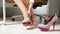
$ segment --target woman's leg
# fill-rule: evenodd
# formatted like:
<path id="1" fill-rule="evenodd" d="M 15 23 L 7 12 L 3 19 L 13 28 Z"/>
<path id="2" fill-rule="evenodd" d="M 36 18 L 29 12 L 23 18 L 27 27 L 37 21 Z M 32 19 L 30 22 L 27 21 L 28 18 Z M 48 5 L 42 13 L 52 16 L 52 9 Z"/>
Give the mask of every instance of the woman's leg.
<path id="1" fill-rule="evenodd" d="M 28 13 L 32 15 L 33 16 L 32 14 L 34 13 L 32 11 L 28 11 L 28 10 L 24 4 L 22 0 L 14 0 L 14 1 L 18 6 L 21 10 L 23 14 L 25 20 L 26 19 L 28 18 Z M 29 25 L 32 25 L 32 21 L 31 19 L 31 24 Z M 29 3 L 28 1 L 27 3 Z"/>
<path id="2" fill-rule="evenodd" d="M 29 7 L 29 11 L 28 12 L 31 16 L 30 20 L 31 22 L 32 25 L 34 23 L 33 19 L 34 21 L 34 17 L 33 8 L 33 4 L 35 3 L 30 3 Z"/>
<path id="3" fill-rule="evenodd" d="M 25 20 L 26 19 L 28 18 L 28 14 L 27 9 L 23 3 L 22 0 L 14 0 L 14 1 L 18 6 L 21 10 L 23 14 Z"/>

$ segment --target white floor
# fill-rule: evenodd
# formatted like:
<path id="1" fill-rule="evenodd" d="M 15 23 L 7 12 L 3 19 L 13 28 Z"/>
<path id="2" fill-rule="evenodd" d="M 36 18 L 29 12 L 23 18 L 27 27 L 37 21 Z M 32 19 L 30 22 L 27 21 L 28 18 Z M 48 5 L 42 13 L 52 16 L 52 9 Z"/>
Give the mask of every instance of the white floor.
<path id="1" fill-rule="evenodd" d="M 38 28 L 33 29 L 29 30 L 26 30 L 27 27 L 26 27 L 21 24 L 16 24 L 14 25 L 0 25 L 0 34 L 60 34 L 60 30 L 58 29 L 60 29 L 60 25 L 56 25 L 56 28 L 54 32 L 52 29 L 52 25 L 49 31 L 47 32 L 40 31 Z M 58 31 L 57 32 L 57 30 L 58 30 Z"/>
<path id="2" fill-rule="evenodd" d="M 53 26 L 50 27 L 49 31 L 45 32 L 42 31 L 37 28 L 34 28 L 30 30 L 27 30 L 27 29 L 29 26 L 28 27 L 24 26 L 19 22 L 21 21 L 15 21 L 13 22 L 9 19 L 6 20 L 8 21 L 4 24 L 6 25 L 0 24 L 0 34 L 60 34 L 60 24 L 56 24 L 55 31 L 52 30 L 52 28 Z M 2 21 L 1 20 L 1 22 L 2 22 Z M 13 24 L 12 25 L 12 23 L 13 23 Z"/>

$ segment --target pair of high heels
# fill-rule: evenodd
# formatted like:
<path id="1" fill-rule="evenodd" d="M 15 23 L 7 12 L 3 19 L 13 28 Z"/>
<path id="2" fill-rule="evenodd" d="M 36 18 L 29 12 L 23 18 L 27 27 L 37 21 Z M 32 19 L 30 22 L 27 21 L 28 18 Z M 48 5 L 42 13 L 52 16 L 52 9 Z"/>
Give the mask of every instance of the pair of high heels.
<path id="1" fill-rule="evenodd" d="M 57 14 L 55 14 L 51 16 L 49 20 L 48 20 L 44 23 L 38 25 L 38 29 L 40 29 L 42 31 L 48 31 L 51 25 L 54 25 L 53 29 L 54 31 L 56 20 L 57 22 Z M 30 19 L 32 18 L 29 18 L 27 19 L 23 22 L 23 25 L 28 25 L 26 26 L 31 25 Z M 33 24 L 33 23 L 32 22 L 32 24 Z"/>

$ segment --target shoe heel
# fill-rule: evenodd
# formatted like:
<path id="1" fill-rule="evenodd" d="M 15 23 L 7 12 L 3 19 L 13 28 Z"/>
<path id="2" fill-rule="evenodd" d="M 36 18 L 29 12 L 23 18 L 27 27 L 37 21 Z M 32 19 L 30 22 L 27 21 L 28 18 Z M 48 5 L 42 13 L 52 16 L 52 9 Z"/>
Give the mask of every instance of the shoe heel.
<path id="1" fill-rule="evenodd" d="M 55 30 L 56 20 L 53 24 L 53 32 Z"/>
<path id="2" fill-rule="evenodd" d="M 34 24 L 33 23 L 33 15 L 29 14 L 28 16 L 30 19 L 30 25 Z"/>

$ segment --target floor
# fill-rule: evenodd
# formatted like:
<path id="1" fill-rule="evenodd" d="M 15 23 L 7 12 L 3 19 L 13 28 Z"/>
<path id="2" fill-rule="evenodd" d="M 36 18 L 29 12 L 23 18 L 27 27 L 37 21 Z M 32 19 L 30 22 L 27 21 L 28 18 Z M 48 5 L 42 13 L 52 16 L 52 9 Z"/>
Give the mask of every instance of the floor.
<path id="1" fill-rule="evenodd" d="M 26 27 L 21 24 L 17 24 L 13 25 L 0 25 L 0 34 L 60 34 L 60 25 L 56 25 L 56 28 L 54 32 L 52 29 L 52 25 L 49 31 L 48 32 L 44 32 L 42 31 L 37 28 L 36 28 L 29 30 L 25 29 L 28 27 Z"/>
<path id="2" fill-rule="evenodd" d="M 29 30 L 26 29 L 32 26 L 27 26 L 27 27 L 22 25 L 20 22 L 21 21 L 11 21 L 11 20 L 8 16 L 6 23 L 5 24 L 1 24 L 0 27 L 0 34 L 60 34 L 60 24 L 56 24 L 55 30 L 53 32 L 53 28 L 52 30 L 53 26 L 50 27 L 49 31 L 45 32 L 42 31 L 37 28 L 33 28 Z"/>

